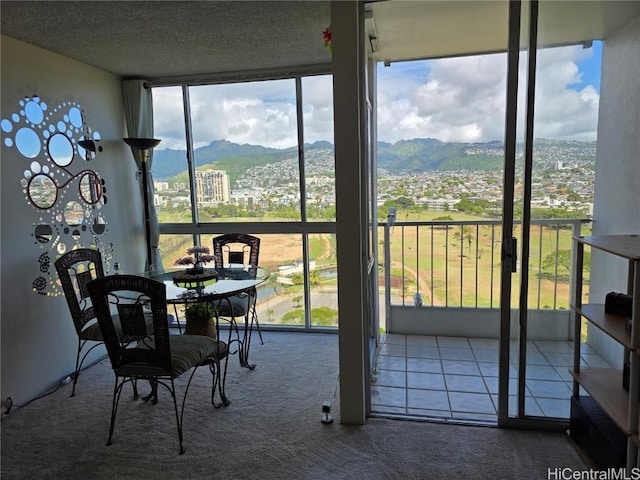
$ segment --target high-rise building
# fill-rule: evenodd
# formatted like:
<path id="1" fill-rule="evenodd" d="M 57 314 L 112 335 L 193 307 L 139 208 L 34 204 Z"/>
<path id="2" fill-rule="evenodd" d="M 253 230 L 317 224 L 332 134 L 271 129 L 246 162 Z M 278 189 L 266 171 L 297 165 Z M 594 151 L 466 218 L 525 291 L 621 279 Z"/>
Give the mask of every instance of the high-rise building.
<path id="1" fill-rule="evenodd" d="M 230 183 L 229 178 L 225 171 L 213 170 L 207 170 L 203 171 L 196 171 L 195 177 L 197 202 L 205 204 L 228 203 L 230 195 Z"/>

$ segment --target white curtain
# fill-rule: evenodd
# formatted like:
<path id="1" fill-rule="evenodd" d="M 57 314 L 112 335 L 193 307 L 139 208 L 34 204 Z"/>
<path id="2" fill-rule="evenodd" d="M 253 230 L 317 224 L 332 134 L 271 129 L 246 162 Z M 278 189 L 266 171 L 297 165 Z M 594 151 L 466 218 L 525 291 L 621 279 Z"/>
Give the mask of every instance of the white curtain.
<path id="1" fill-rule="evenodd" d="M 153 124 L 153 105 L 151 89 L 146 87 L 144 79 L 122 80 L 123 100 L 128 136 L 132 138 L 153 138 L 154 131 Z M 148 183 L 147 195 L 149 200 L 150 236 L 152 262 L 155 270 L 162 270 L 162 264 L 160 252 L 158 248 L 159 240 L 159 225 L 154 200 L 153 178 L 151 172 L 154 152 L 150 150 L 147 163 Z M 132 154 L 139 170 L 138 175 L 141 193 L 143 196 L 142 187 L 142 156 L 140 151 L 132 148 Z M 148 259 L 145 270 L 149 268 Z"/>

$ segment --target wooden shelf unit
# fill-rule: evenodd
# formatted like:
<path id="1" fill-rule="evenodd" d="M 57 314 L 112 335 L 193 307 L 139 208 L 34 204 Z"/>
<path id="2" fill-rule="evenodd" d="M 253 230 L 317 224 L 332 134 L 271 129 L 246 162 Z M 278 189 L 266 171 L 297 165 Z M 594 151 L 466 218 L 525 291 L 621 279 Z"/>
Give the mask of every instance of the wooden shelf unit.
<path id="1" fill-rule="evenodd" d="M 622 371 L 606 368 L 585 368 L 578 372 L 571 372 L 573 377 L 602 408 L 616 424 L 619 428 L 625 432 L 628 436 L 632 435 L 628 427 L 629 401 L 629 395 L 622 387 Z"/>
<path id="2" fill-rule="evenodd" d="M 636 467 L 640 442 L 638 434 L 639 421 L 640 379 L 640 235 L 606 235 L 594 236 L 574 237 L 577 259 L 574 280 L 574 302 L 571 306 L 575 314 L 574 357 L 574 367 L 571 371 L 574 381 L 573 395 L 578 395 L 580 385 L 624 433 L 628 436 L 627 455 L 627 468 Z M 633 295 L 632 328 L 631 336 L 625 332 L 625 324 L 627 317 L 605 313 L 603 304 L 582 304 L 584 245 L 628 260 L 627 294 Z M 623 346 L 631 361 L 629 385 L 630 389 L 628 393 L 622 386 L 622 375 L 620 371 L 612 368 L 580 368 L 580 349 L 582 317 Z"/>
<path id="3" fill-rule="evenodd" d="M 631 349 L 631 337 L 625 331 L 626 317 L 607 313 L 604 312 L 604 304 L 585 304 L 580 307 L 571 306 L 575 312 L 588 320 L 590 324 L 594 325 L 628 349 Z"/>

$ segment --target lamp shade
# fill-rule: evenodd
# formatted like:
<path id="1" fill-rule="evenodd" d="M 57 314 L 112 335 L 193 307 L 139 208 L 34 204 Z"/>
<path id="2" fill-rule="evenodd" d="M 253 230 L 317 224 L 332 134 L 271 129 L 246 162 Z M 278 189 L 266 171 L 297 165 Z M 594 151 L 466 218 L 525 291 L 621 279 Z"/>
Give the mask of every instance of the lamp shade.
<path id="1" fill-rule="evenodd" d="M 157 139 L 149 138 L 122 138 L 130 147 L 135 148 L 141 150 L 147 150 L 151 149 L 155 147 L 159 144 L 161 140 Z"/>

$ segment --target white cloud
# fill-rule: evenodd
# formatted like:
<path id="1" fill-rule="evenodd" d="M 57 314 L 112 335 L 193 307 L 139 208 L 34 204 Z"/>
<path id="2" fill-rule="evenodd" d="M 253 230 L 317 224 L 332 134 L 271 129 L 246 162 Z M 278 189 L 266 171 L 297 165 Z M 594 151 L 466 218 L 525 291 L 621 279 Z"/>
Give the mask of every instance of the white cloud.
<path id="1" fill-rule="evenodd" d="M 194 147 L 199 147 L 207 144 L 214 140 L 226 140 L 240 144 L 255 144 L 278 148 L 286 148 L 297 144 L 295 101 L 295 82 L 291 80 L 279 80 L 236 84 L 199 86 L 190 88 L 191 109 Z"/>
<path id="2" fill-rule="evenodd" d="M 599 96 L 593 86 L 588 85 L 579 90 L 573 88 L 580 83 L 581 75 L 575 62 L 588 53 L 580 47 L 566 47 L 545 50 L 541 51 L 538 60 L 538 73 L 536 81 L 536 120 L 534 129 L 536 137 L 559 139 L 596 140 Z"/>
<path id="3" fill-rule="evenodd" d="M 153 97 L 154 121 L 154 137 L 161 139 L 160 149 L 185 149 L 185 136 L 184 119 L 182 103 L 182 91 L 180 87 L 166 87 L 162 88 L 154 88 L 152 93 Z"/>
<path id="4" fill-rule="evenodd" d="M 504 132 L 506 93 L 506 54 L 454 58 L 430 61 L 414 62 L 409 75 L 403 78 L 402 71 L 410 69 L 402 64 L 379 68 L 378 95 L 378 135 L 380 140 L 391 142 L 419 137 L 461 142 L 503 140 Z M 580 47 L 565 47 L 539 51 L 538 59 L 538 73 L 536 81 L 536 117 L 535 132 L 537 137 L 560 139 L 596 139 L 599 94 L 590 85 L 578 91 L 573 88 L 582 79 L 576 62 L 591 54 Z M 523 124 L 526 87 L 522 80 L 519 89 L 519 137 L 524 135 Z M 520 79 L 526 77 L 526 54 L 520 58 Z M 421 69 L 422 81 L 418 82 L 419 76 L 416 72 Z"/>
<path id="5" fill-rule="evenodd" d="M 394 142 L 403 139 L 432 137 L 445 141 L 460 141 L 465 142 L 503 140 L 506 93 L 506 54 L 490 55 L 401 63 L 378 67 L 378 136 L 381 141 Z M 294 79 L 189 87 L 194 143 L 196 147 L 221 139 L 239 143 L 257 144 L 279 148 L 297 145 L 297 130 Z M 535 136 L 556 139 L 595 139 L 596 133 L 599 96 L 593 86 L 583 85 L 578 63 L 593 53 L 576 46 L 541 50 L 538 55 L 538 72 L 536 80 L 536 113 Z M 305 127 L 305 143 L 321 140 L 333 141 L 332 79 L 329 75 L 303 78 L 303 115 Z M 154 88 L 155 131 L 164 148 L 185 148 L 185 138 L 181 87 Z M 519 90 L 519 137 L 524 134 L 523 125 L 525 90 L 523 82 Z M 527 65 L 524 53 L 520 61 L 520 77 L 525 78 Z"/>
<path id="6" fill-rule="evenodd" d="M 408 83 L 401 84 L 402 90 L 398 91 L 394 79 L 391 84 L 382 77 L 378 83 L 378 135 L 381 140 L 392 142 L 402 139 L 421 137 L 437 138 L 444 141 L 472 141 L 491 140 L 502 137 L 500 126 L 504 121 L 504 87 L 506 67 L 504 55 L 490 55 L 480 57 L 454 58 L 428 62 L 413 62 L 422 65 L 425 74 L 421 83 L 416 83 L 410 90 L 406 90 Z"/>
<path id="7" fill-rule="evenodd" d="M 224 139 L 239 144 L 249 143 L 278 148 L 285 148 L 297 145 L 297 126 L 295 96 L 295 80 L 284 80 L 190 87 L 189 91 L 194 147 L 207 146 L 211 141 Z M 305 128 L 305 142 L 322 140 L 333 141 L 333 125 L 332 80 L 330 76 L 307 77 L 303 81 L 303 109 Z M 156 136 L 163 139 L 164 148 L 185 149 L 184 116 L 182 105 L 182 94 L 180 86 L 154 89 L 154 111 Z"/>
<path id="8" fill-rule="evenodd" d="M 332 77 L 328 75 L 305 77 L 302 82 L 302 95 L 304 127 L 304 143 L 311 143 L 322 140 L 333 142 L 334 135 L 333 128 L 333 98 L 332 94 L 333 88 Z"/>

